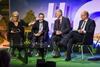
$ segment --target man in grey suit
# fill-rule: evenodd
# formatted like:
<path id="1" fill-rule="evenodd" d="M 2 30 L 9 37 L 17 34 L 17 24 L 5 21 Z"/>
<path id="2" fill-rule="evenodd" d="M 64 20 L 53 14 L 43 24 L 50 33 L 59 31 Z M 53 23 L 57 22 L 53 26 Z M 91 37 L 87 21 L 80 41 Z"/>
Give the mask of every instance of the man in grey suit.
<path id="1" fill-rule="evenodd" d="M 67 34 L 68 34 L 71 29 L 71 27 L 69 19 L 62 16 L 62 10 L 58 9 L 57 11 L 56 9 L 56 14 L 55 14 L 57 19 L 55 21 L 54 26 L 54 30 L 51 40 L 52 40 L 53 50 L 53 55 L 54 53 L 53 57 L 56 58 L 60 57 L 60 53 L 59 46 L 58 46 L 60 41 L 62 41 L 60 40 L 64 38 L 63 37 Z"/>

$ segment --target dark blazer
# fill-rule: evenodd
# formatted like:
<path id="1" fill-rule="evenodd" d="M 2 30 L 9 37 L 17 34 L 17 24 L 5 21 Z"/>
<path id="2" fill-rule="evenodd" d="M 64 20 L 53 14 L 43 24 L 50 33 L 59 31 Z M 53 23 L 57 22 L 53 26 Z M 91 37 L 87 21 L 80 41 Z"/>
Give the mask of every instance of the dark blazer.
<path id="1" fill-rule="evenodd" d="M 24 37 L 24 27 L 29 25 L 22 20 L 20 20 L 18 24 L 18 26 L 15 26 L 13 22 L 11 20 L 8 24 L 8 38 L 9 38 L 14 34 L 16 33 L 11 33 L 11 30 L 15 29 L 19 29 L 21 31 L 16 34 L 19 34 L 23 39 Z"/>
<path id="2" fill-rule="evenodd" d="M 94 20 L 90 19 L 88 19 L 88 20 L 85 27 L 86 34 L 85 35 L 85 44 L 89 44 L 87 45 L 92 44 L 93 44 L 93 37 L 96 25 Z M 78 31 L 80 29 L 83 21 L 82 19 L 79 24 Z"/>
<path id="3" fill-rule="evenodd" d="M 64 35 L 68 33 L 69 33 L 70 29 L 71 31 L 71 26 L 70 22 L 68 18 L 63 17 L 62 20 L 61 25 L 61 29 L 62 35 Z M 56 19 L 54 25 L 54 30 L 53 34 L 55 35 L 55 34 L 58 29 L 58 21 Z"/>
<path id="4" fill-rule="evenodd" d="M 41 35 L 43 35 L 45 40 L 49 37 L 48 34 L 49 29 L 48 24 L 48 22 L 44 20 L 43 21 L 43 30 Z M 38 19 L 32 27 L 32 34 L 37 33 L 38 33 L 39 29 L 39 23 L 40 23 Z"/>

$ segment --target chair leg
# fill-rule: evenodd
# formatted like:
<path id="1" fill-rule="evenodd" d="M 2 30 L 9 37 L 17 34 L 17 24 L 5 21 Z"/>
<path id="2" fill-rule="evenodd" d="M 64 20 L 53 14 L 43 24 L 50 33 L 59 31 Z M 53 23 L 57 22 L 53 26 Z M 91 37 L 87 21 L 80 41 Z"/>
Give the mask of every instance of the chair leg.
<path id="1" fill-rule="evenodd" d="M 83 46 L 81 46 L 81 53 L 82 61 L 84 59 L 83 54 Z"/>
<path id="2" fill-rule="evenodd" d="M 90 46 L 87 47 L 91 55 L 94 56 L 92 50 L 88 47 Z"/>

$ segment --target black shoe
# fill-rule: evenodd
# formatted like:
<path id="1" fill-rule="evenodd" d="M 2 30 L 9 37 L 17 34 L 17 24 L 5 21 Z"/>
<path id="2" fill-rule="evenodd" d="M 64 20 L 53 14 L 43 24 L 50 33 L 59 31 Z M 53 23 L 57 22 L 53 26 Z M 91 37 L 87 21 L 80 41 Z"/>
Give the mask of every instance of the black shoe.
<path id="1" fill-rule="evenodd" d="M 20 59 L 23 57 L 20 55 L 19 54 L 17 58 Z"/>
<path id="2" fill-rule="evenodd" d="M 20 53 L 19 53 L 17 58 L 21 59 L 22 57 Z"/>
<path id="3" fill-rule="evenodd" d="M 70 59 L 66 58 L 65 61 L 70 61 L 72 59 L 68 58 Z"/>
<path id="4" fill-rule="evenodd" d="M 53 58 L 58 58 L 62 56 L 59 55 L 57 56 L 53 56 Z"/>
<path id="5" fill-rule="evenodd" d="M 33 55 L 32 52 L 29 52 L 28 55 L 30 57 L 34 56 Z"/>

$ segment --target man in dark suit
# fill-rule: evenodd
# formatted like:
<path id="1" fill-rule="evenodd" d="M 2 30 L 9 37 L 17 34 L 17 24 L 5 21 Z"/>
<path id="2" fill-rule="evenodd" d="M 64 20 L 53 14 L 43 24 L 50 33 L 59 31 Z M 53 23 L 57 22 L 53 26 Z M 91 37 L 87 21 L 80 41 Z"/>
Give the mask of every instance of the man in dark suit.
<path id="1" fill-rule="evenodd" d="M 32 28 L 33 40 L 32 41 L 33 45 L 37 46 L 35 45 L 36 41 L 38 43 L 43 43 L 47 40 L 48 36 L 48 32 L 49 30 L 48 26 L 48 22 L 44 20 L 44 14 L 43 13 L 39 13 L 38 19 L 39 17 L 38 21 L 37 19 Z"/>
<path id="2" fill-rule="evenodd" d="M 89 13 L 87 11 L 84 11 L 81 13 L 81 18 L 82 20 L 80 20 L 80 22 L 79 22 L 79 27 L 78 27 L 78 30 L 72 31 L 68 35 L 64 37 L 64 40 L 63 41 L 61 41 L 63 44 L 65 44 L 67 49 L 66 50 L 67 52 L 66 58 L 65 61 L 70 61 L 71 60 L 71 50 L 74 43 L 77 43 L 77 42 L 82 42 L 82 41 L 85 35 L 85 39 L 84 40 L 85 40 L 85 43 L 84 44 L 88 44 L 88 45 L 93 43 L 93 35 L 94 35 L 94 30 L 95 30 L 95 27 L 96 25 L 95 25 L 95 21 L 89 18 Z M 64 41 L 65 43 L 63 43 Z M 65 41 L 64 40 L 65 40 Z"/>
<path id="3" fill-rule="evenodd" d="M 71 29 L 71 27 L 69 19 L 62 16 L 62 10 L 58 9 L 56 12 L 56 15 L 57 19 L 55 21 L 54 26 L 54 30 L 51 40 L 52 40 L 53 50 L 53 55 L 54 53 L 53 57 L 55 58 L 60 57 L 59 45 L 58 47 L 59 43 L 63 37 L 67 34 L 68 34 Z"/>

